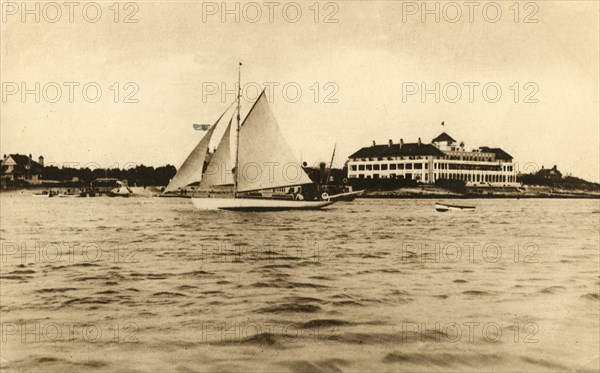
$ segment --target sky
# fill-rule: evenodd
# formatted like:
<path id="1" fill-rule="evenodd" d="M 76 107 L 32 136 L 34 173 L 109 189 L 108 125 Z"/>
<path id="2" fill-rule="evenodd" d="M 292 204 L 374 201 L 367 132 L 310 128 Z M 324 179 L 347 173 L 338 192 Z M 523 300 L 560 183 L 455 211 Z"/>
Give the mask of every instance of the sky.
<path id="1" fill-rule="evenodd" d="M 286 137 L 301 159 L 311 163 L 329 160 L 336 144 L 336 164 L 342 164 L 352 152 L 372 143 L 404 142 L 428 142 L 444 130 L 471 149 L 481 146 L 500 147 L 512 155 L 523 173 L 556 164 L 561 171 L 596 182 L 600 181 L 599 54 L 599 3 L 595 1 L 481 2 L 473 9 L 460 2 L 425 2 L 376 1 L 272 2 L 271 9 L 263 2 L 228 2 L 228 14 L 220 2 L 161 1 L 79 3 L 72 9 L 59 3 L 31 2 L 27 14 L 21 2 L 1 2 L 0 30 L 0 75 L 3 91 L 0 103 L 0 152 L 43 155 L 47 163 L 109 166 L 181 164 L 202 136 L 191 124 L 212 123 L 233 102 L 238 62 L 242 61 L 243 113 L 248 112 L 257 87 L 271 86 L 272 108 Z"/>

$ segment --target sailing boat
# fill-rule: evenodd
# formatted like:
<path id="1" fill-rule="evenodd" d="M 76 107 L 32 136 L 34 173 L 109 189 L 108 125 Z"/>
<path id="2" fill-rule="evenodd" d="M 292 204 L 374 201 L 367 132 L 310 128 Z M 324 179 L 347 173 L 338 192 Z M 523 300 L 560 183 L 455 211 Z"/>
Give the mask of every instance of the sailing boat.
<path id="1" fill-rule="evenodd" d="M 193 204 L 201 210 L 266 211 L 301 209 L 319 209 L 334 203 L 326 193 L 319 194 L 319 187 L 314 184 L 303 169 L 282 134 L 263 90 L 253 105 L 243 122 L 240 124 L 240 104 L 241 90 L 238 84 L 237 106 L 215 151 L 211 154 L 208 149 L 216 127 L 222 126 L 222 120 L 231 107 L 227 108 L 194 149 L 167 187 L 164 192 L 177 190 L 193 183 L 199 182 L 198 190 L 206 190 L 233 185 L 233 194 L 231 198 L 192 197 Z M 235 145 L 232 150 L 232 124 L 234 115 L 237 119 Z"/>
<path id="2" fill-rule="evenodd" d="M 352 201 L 359 196 L 363 194 L 364 190 L 356 191 L 352 191 L 352 186 L 344 185 L 333 185 L 329 184 L 332 179 L 332 175 L 333 165 L 337 144 L 335 144 L 334 147 L 330 163 L 329 168 L 326 173 L 325 183 L 322 188 L 327 192 L 332 194 L 329 195 L 329 199 L 337 201 Z"/>

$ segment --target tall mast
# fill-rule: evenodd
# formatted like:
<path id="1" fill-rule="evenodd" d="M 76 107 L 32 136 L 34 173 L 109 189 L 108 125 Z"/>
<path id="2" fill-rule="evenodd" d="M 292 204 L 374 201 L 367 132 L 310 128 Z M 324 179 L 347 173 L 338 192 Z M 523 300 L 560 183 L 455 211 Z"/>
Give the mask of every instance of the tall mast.
<path id="1" fill-rule="evenodd" d="M 334 147 L 332 156 L 329 167 L 329 170 L 327 174 L 327 179 L 325 185 L 328 185 L 332 169 L 334 159 L 335 155 L 336 147 L 337 144 L 334 144 Z"/>
<path id="2" fill-rule="evenodd" d="M 242 64 L 243 63 L 239 62 L 238 73 L 238 82 L 237 105 L 237 114 L 236 121 L 237 119 L 236 138 L 236 150 L 235 148 L 236 156 L 235 163 L 234 170 L 235 168 L 234 181 L 234 198 L 238 197 L 237 196 L 238 182 L 239 169 L 238 171 L 239 157 L 239 145 L 240 123 L 240 116 L 241 104 L 240 100 L 241 96 L 241 68 Z"/>

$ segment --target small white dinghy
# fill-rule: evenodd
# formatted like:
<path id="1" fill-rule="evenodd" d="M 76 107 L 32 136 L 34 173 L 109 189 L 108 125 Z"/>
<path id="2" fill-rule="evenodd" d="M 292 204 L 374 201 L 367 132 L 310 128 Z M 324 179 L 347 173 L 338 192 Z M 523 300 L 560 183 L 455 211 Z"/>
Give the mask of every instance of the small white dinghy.
<path id="1" fill-rule="evenodd" d="M 455 205 L 445 204 L 437 202 L 435 205 L 436 211 L 440 212 L 455 211 L 473 211 L 477 208 L 474 206 L 467 206 Z"/>
<path id="2" fill-rule="evenodd" d="M 121 181 L 117 181 L 118 186 L 117 187 L 110 190 L 108 194 L 111 197 L 128 197 L 133 193 L 131 189 Z"/>

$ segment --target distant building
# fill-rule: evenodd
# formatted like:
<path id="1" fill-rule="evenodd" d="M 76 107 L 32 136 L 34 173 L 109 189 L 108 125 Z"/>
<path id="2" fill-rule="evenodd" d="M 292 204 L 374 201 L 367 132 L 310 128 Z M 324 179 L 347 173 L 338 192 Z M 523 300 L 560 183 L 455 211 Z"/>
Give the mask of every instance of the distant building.
<path id="1" fill-rule="evenodd" d="M 562 173 L 558 170 L 556 165 L 554 165 L 553 168 L 549 169 L 545 169 L 543 168 L 536 173 L 536 176 L 549 180 L 558 180 L 562 179 Z"/>
<path id="2" fill-rule="evenodd" d="M 4 155 L 0 166 L 2 187 L 18 185 L 19 183 L 36 184 L 40 184 L 42 179 L 42 173 L 44 165 L 44 160 L 43 156 L 38 157 L 38 162 L 33 160 L 31 154 L 27 156 L 19 154 L 11 154 L 7 155 Z"/>
<path id="3" fill-rule="evenodd" d="M 386 145 L 376 145 L 374 141 L 372 146 L 363 148 L 350 155 L 347 163 L 348 171 L 348 178 L 364 178 L 368 179 L 387 178 L 399 178 L 431 184 L 440 179 L 461 180 L 471 186 L 485 185 L 492 186 L 514 186 L 519 185 L 516 180 L 516 171 L 511 156 L 500 148 L 481 147 L 471 150 L 466 150 L 464 143 L 458 143 L 450 136 L 444 132 L 432 140 L 431 144 L 422 143 L 420 137 L 418 143 L 406 143 L 401 139 L 399 143 L 395 144 L 390 140 Z"/>

